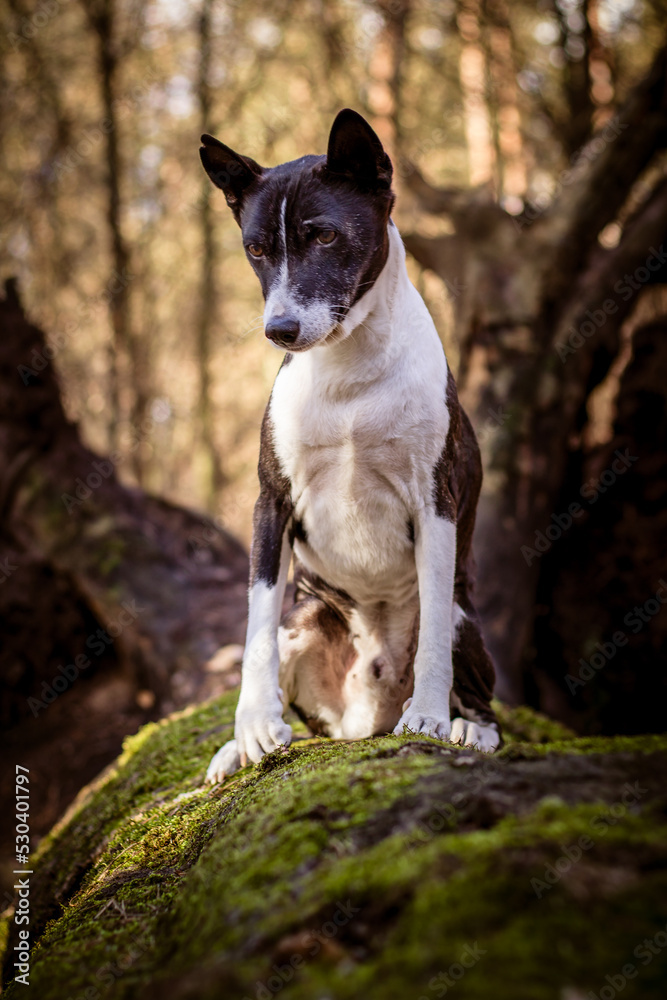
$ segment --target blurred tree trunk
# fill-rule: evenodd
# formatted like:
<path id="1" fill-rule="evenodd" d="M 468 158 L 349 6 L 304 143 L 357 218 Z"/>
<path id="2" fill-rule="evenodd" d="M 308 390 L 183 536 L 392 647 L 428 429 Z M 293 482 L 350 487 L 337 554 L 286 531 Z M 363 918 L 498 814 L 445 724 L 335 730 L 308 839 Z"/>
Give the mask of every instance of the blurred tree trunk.
<path id="1" fill-rule="evenodd" d="M 40 95 L 40 118 L 50 123 L 49 148 L 49 159 L 57 160 L 72 142 L 72 120 L 65 108 L 62 76 L 53 67 L 43 50 L 41 34 L 37 33 L 25 50 L 25 56 L 29 62 L 31 78 L 35 81 Z M 64 233 L 65 227 L 60 205 L 55 193 L 54 177 L 45 171 L 33 172 L 29 180 L 25 179 L 22 189 L 21 208 L 27 223 L 28 213 L 23 211 L 33 199 L 48 219 L 51 232 L 51 246 L 44 239 L 43 253 L 53 271 L 48 292 L 49 297 L 69 282 L 77 282 L 73 275 Z M 30 17 L 35 8 L 19 0 L 9 0 L 9 7 L 19 24 Z M 11 86 L 11 69 L 1 83 L 3 91 Z M 0 127 L 5 135 L 9 134 L 10 123 L 0 122 Z M 3 58 L 2 63 L 9 69 L 10 61 Z M 43 272 L 49 272 L 49 267 L 43 267 Z"/>
<path id="2" fill-rule="evenodd" d="M 555 4 L 555 11 L 561 33 L 560 44 L 565 61 L 563 77 L 566 103 L 566 114 L 559 116 L 559 133 L 562 137 L 565 150 L 571 158 L 591 136 L 593 129 L 593 116 L 595 109 L 591 93 L 591 60 L 592 50 L 597 47 L 592 26 L 593 3 L 589 0 L 584 0 L 579 11 L 570 11 Z"/>
<path id="3" fill-rule="evenodd" d="M 207 665 L 222 645 L 243 641 L 248 562 L 244 550 L 236 540 L 203 517 L 123 485 L 115 474 L 119 455 L 98 456 L 82 444 L 77 427 L 65 416 L 44 335 L 25 318 L 13 281 L 8 283 L 0 308 L 3 337 L 0 346 L 0 523 L 7 550 L 50 565 L 55 575 L 69 579 L 71 589 L 112 637 L 121 668 L 137 687 L 151 690 L 162 710 L 186 703 L 206 693 Z M 16 569 L 10 554 L 3 562 L 9 584 Z M 49 623 L 40 619 L 40 630 L 48 631 Z"/>
<path id="4" fill-rule="evenodd" d="M 569 504 L 582 498 L 564 493 L 573 446 L 586 423 L 586 402 L 592 390 L 604 379 L 618 351 L 620 329 L 646 280 L 626 281 L 641 267 L 648 276 L 647 259 L 661 248 L 667 229 L 667 179 L 657 180 L 624 223 L 619 244 L 606 250 L 598 241 L 598 234 L 621 212 L 634 182 L 656 154 L 667 146 L 667 50 L 662 49 L 646 79 L 632 92 L 619 114 L 580 157 L 580 166 L 565 179 L 552 205 L 541 214 L 528 208 L 521 217 L 513 218 L 492 201 L 485 190 L 433 189 L 414 168 L 407 179 L 425 210 L 450 216 L 456 233 L 431 239 L 412 232 L 404 236 L 406 247 L 422 265 L 436 271 L 449 287 L 461 290 L 454 302 L 457 333 L 461 346 L 460 394 L 481 439 L 486 475 L 478 512 L 476 543 L 479 582 L 478 603 L 499 675 L 498 694 L 517 703 L 525 696 L 522 662 L 533 631 L 535 601 L 541 564 L 540 539 L 545 538 L 547 549 L 565 529 Z"/>
<path id="5" fill-rule="evenodd" d="M 113 338 L 108 350 L 110 411 L 108 432 L 110 450 L 116 450 L 120 442 L 122 415 L 120 366 L 127 354 L 130 337 L 130 307 L 128 283 L 129 267 L 129 252 L 122 233 L 120 180 L 121 168 L 119 152 L 117 112 L 115 102 L 117 85 L 118 63 L 115 35 L 115 0 L 85 0 L 85 7 L 89 22 L 96 38 L 98 67 L 104 116 L 103 131 L 106 137 L 105 157 L 107 169 L 107 207 L 106 214 L 110 237 L 112 266 L 107 286 L 109 309 Z"/>
<path id="6" fill-rule="evenodd" d="M 484 18 L 484 28 L 481 33 L 481 40 L 488 68 L 489 84 L 488 102 L 491 109 L 499 196 L 509 196 L 515 199 L 523 194 L 526 189 L 526 152 L 523 145 L 521 117 L 518 100 L 517 70 L 512 33 L 509 20 L 509 12 L 506 0 L 484 0 L 482 7 Z"/>
<path id="7" fill-rule="evenodd" d="M 132 35 L 122 41 L 119 37 L 117 0 L 84 0 L 90 25 L 96 37 L 98 66 L 104 115 L 102 130 L 106 137 L 105 157 L 107 170 L 107 220 L 111 250 L 111 268 L 106 290 L 113 336 L 109 351 L 109 395 L 110 401 L 109 434 L 110 450 L 116 450 L 120 442 L 125 410 L 134 429 L 140 428 L 146 414 L 150 395 L 147 384 L 148 365 L 141 339 L 135 335 L 132 328 L 130 284 L 134 276 L 131 271 L 131 254 L 123 232 L 122 211 L 122 183 L 123 167 L 120 149 L 119 118 L 118 110 L 119 92 L 118 80 L 123 59 L 136 43 Z M 133 471 L 140 484 L 143 480 L 142 448 L 132 450 Z M 126 394 L 129 398 L 126 404 L 123 398 Z"/>
<path id="8" fill-rule="evenodd" d="M 537 598 L 538 609 L 533 647 L 527 654 L 527 668 L 537 697 L 548 713 L 584 726 L 586 732 L 660 732 L 664 727 L 664 707 L 667 701 L 667 566 L 664 559 L 667 536 L 667 313 L 667 290 L 654 290 L 643 304 L 656 313 L 648 323 L 640 320 L 632 334 L 632 355 L 619 378 L 611 440 L 587 451 L 583 447 L 573 448 L 571 465 L 572 493 L 585 483 L 585 509 L 559 543 L 543 556 Z"/>
<path id="9" fill-rule="evenodd" d="M 201 182 L 200 217 L 202 250 L 201 263 L 200 292 L 197 331 L 197 356 L 200 383 L 199 388 L 198 413 L 202 447 L 207 465 L 205 491 L 209 506 L 213 507 L 216 498 L 224 483 L 219 454 L 215 444 L 211 373 L 211 335 L 216 319 L 217 292 L 215 273 L 217 260 L 211 202 L 211 186 L 207 176 L 202 175 Z M 199 21 L 199 39 L 200 57 L 197 93 L 199 105 L 201 133 L 212 131 L 210 74 L 211 64 L 211 22 L 214 0 L 203 0 Z"/>
<path id="10" fill-rule="evenodd" d="M 488 64 L 482 41 L 480 20 L 482 13 L 480 0 L 463 0 L 459 4 L 457 24 L 461 41 L 460 61 L 459 68 L 469 162 L 469 176 L 472 185 L 494 181 L 497 166 L 492 134 L 487 97 L 488 87 Z"/>
<path id="11" fill-rule="evenodd" d="M 374 124 L 382 141 L 386 143 L 400 155 L 402 151 L 404 132 L 401 119 L 403 76 L 405 69 L 406 40 L 405 33 L 411 9 L 411 0 L 377 0 L 377 6 L 383 17 L 384 28 L 378 37 L 368 71 L 373 79 L 373 98 L 368 109 L 369 114 L 374 117 Z"/>

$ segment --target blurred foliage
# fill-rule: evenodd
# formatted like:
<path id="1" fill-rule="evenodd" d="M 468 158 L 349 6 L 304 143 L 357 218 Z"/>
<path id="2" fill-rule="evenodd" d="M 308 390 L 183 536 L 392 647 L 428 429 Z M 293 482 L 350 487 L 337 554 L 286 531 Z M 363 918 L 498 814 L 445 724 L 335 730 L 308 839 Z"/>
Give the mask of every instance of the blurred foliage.
<path id="1" fill-rule="evenodd" d="M 274 3 L 170 0 L 2 0 L 0 228 L 2 276 L 17 274 L 33 317 L 52 334 L 52 357 L 62 378 L 66 408 L 92 447 L 107 453 L 118 440 L 121 475 L 182 504 L 204 507 L 247 541 L 254 495 L 259 422 L 280 358 L 261 337 L 261 293 L 242 252 L 238 231 L 220 193 L 212 189 L 198 162 L 199 133 L 205 129 L 267 166 L 324 149 L 335 111 L 350 105 L 368 116 L 392 154 L 397 170 L 397 224 L 430 235 L 446 230 L 446 220 L 423 215 L 402 182 L 403 163 L 411 159 L 437 185 L 489 184 L 507 211 L 518 213 L 526 202 L 550 197 L 579 145 L 607 120 L 633 83 L 644 74 L 663 32 L 666 8 L 654 0 L 545 0 L 535 3 L 500 0 L 293 0 Z M 457 292 L 411 263 L 411 275 L 424 295 L 455 364 L 449 297 Z M 202 442 L 200 395 L 203 368 L 210 378 L 211 435 L 222 473 L 222 485 L 213 489 Z M 197 340 L 205 253 L 214 275 L 208 321 L 213 334 L 205 357 Z M 128 350 L 119 351 L 110 320 L 115 300 L 126 293 Z M 109 206 L 114 170 L 109 158 L 109 128 L 118 147 L 116 221 Z M 109 371 L 119 368 L 119 421 L 111 411 Z M 114 238 L 121 238 L 129 258 L 125 273 L 117 274 Z M 204 249 L 205 211 L 212 222 L 212 245 Z M 115 113 L 110 127 L 104 88 Z"/>

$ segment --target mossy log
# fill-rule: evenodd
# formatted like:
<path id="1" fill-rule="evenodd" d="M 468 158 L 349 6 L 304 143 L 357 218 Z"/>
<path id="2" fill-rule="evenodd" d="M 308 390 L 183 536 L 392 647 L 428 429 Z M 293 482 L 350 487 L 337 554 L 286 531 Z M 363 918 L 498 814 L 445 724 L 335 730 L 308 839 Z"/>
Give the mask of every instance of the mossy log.
<path id="1" fill-rule="evenodd" d="M 667 736 L 578 738 L 526 709 L 500 710 L 508 743 L 495 757 L 409 734 L 349 742 L 309 739 L 295 720 L 295 742 L 213 788 L 202 783 L 210 754 L 232 733 L 235 694 L 231 694 L 148 725 L 126 741 L 123 755 L 81 794 L 32 859 L 30 987 L 9 981 L 6 997 L 192 1000 L 283 997 L 291 1000 L 436 998 L 451 992 L 462 1000 L 583 1000 L 623 977 L 623 998 L 664 999 L 667 970 Z M 11 980 L 16 927 L 9 915 L 5 971 Z"/>
<path id="2" fill-rule="evenodd" d="M 23 311 L 15 282 L 10 279 L 0 300 L 0 707 L 6 757 L 30 768 L 32 793 L 31 832 L 35 837 L 46 833 L 79 789 L 120 753 L 122 737 L 150 719 L 220 693 L 239 680 L 235 667 L 245 628 L 248 558 L 241 544 L 210 519 L 129 486 L 118 473 L 120 454 L 100 455 L 90 450 L 64 409 L 56 373 L 58 337 L 50 341 Z M 13 831 L 6 823 L 0 830 L 0 896 L 10 884 Z M 0 777 L 0 811 L 11 811 L 14 795 L 13 775 L 7 767 Z"/>

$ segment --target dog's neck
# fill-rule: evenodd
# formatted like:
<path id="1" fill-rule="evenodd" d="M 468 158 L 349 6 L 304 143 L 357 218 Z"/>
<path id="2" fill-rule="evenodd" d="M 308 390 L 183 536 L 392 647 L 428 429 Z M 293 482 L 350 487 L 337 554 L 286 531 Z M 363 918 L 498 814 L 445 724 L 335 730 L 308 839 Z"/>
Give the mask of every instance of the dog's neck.
<path id="1" fill-rule="evenodd" d="M 399 359 L 409 332 L 397 319 L 407 296 L 414 295 L 416 291 L 407 274 L 405 252 L 401 238 L 395 225 L 391 221 L 388 226 L 389 246 L 387 261 L 372 287 L 354 304 L 329 341 L 301 354 L 296 354 L 293 359 L 309 370 L 313 379 L 323 387 L 328 383 L 336 386 L 337 392 L 370 383 L 383 376 Z"/>
<path id="2" fill-rule="evenodd" d="M 352 337 L 358 340 L 360 331 L 371 328 L 376 336 L 376 340 L 383 341 L 390 337 L 395 327 L 394 320 L 396 301 L 406 286 L 410 284 L 406 269 L 406 259 L 404 247 L 396 226 L 390 221 L 388 225 L 388 255 L 384 266 L 371 288 L 350 309 L 341 326 L 348 339 Z"/>

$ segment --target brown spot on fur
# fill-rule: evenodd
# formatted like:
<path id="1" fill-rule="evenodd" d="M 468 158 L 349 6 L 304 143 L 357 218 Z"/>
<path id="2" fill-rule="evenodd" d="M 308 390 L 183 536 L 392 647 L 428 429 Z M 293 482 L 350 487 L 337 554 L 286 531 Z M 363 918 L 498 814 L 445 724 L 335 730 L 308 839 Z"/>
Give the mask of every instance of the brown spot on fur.
<path id="1" fill-rule="evenodd" d="M 324 600 L 327 605 L 332 608 L 343 621 L 347 623 L 347 617 L 355 607 L 355 602 L 347 593 L 332 586 L 315 574 L 306 569 L 295 555 L 294 566 L 295 602 L 306 596 L 316 596 Z"/>
<path id="2" fill-rule="evenodd" d="M 320 598 L 312 594 L 302 594 L 282 620 L 282 627 L 290 630 L 288 636 L 296 635 L 303 640 L 303 645 L 295 656 L 291 673 L 281 678 L 291 705 L 314 733 L 328 734 L 323 722 L 318 719 L 309 705 L 309 701 L 314 700 L 316 704 L 330 707 L 334 712 L 343 713 L 342 688 L 347 674 L 356 657 L 356 651 L 351 640 L 346 620 Z"/>

